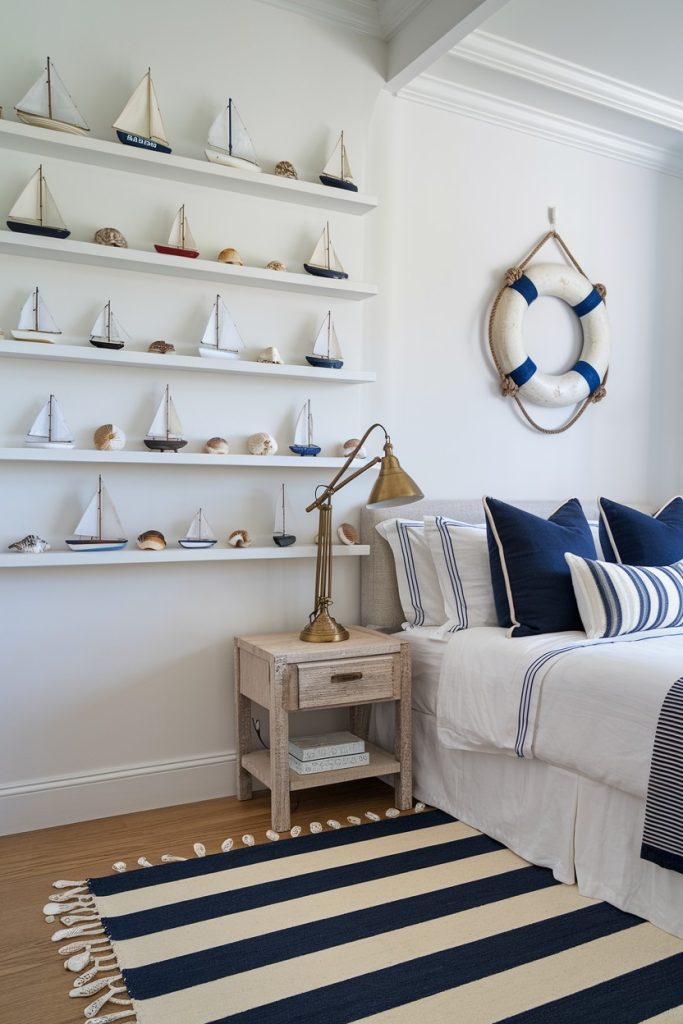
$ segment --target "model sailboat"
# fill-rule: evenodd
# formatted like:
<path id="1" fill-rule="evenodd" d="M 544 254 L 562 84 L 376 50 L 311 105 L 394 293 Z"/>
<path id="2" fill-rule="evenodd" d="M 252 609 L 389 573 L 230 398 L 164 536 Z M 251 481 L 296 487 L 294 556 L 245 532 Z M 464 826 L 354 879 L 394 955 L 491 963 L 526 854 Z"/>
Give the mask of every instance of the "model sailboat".
<path id="1" fill-rule="evenodd" d="M 54 395 L 50 395 L 49 399 L 36 418 L 27 435 L 25 445 L 29 447 L 44 448 L 69 449 L 74 448 L 74 439 Z"/>
<path id="2" fill-rule="evenodd" d="M 127 540 L 124 536 L 124 531 L 111 498 L 102 482 L 103 477 L 99 476 L 97 489 L 74 531 L 75 537 L 66 540 L 67 547 L 75 551 L 95 552 L 120 549 L 126 546 Z"/>
<path id="3" fill-rule="evenodd" d="M 343 365 L 342 352 L 331 316 L 331 311 L 328 311 L 316 338 L 312 355 L 307 355 L 306 359 L 311 365 L 318 367 L 340 369 Z"/>
<path id="4" fill-rule="evenodd" d="M 61 332 L 40 294 L 37 287 L 29 295 L 22 307 L 18 327 L 12 330 L 13 337 L 18 340 L 51 343 L 57 339 Z"/>
<path id="5" fill-rule="evenodd" d="M 309 262 L 303 264 L 305 270 L 312 275 L 338 279 L 348 279 L 348 273 L 344 269 L 335 251 L 330 238 L 329 221 L 325 227 L 312 255 Z"/>
<path id="6" fill-rule="evenodd" d="M 41 164 L 23 190 L 11 209 L 7 221 L 8 227 L 13 231 L 64 239 L 71 233 L 65 224 L 43 174 L 43 169 Z"/>
<path id="7" fill-rule="evenodd" d="M 208 136 L 208 147 L 204 150 L 209 161 L 252 171 L 261 171 L 251 139 L 231 97 L 227 106 L 221 111 L 212 124 Z"/>
<path id="8" fill-rule="evenodd" d="M 220 295 L 216 295 L 216 299 L 199 347 L 199 355 L 207 357 L 219 357 L 233 359 L 239 358 L 239 354 L 244 348 L 244 343 L 228 310 Z"/>
<path id="9" fill-rule="evenodd" d="M 280 547 L 288 547 L 295 543 L 296 536 L 287 532 L 287 517 L 289 510 L 285 493 L 285 485 L 281 484 L 281 494 L 278 499 L 276 506 L 275 522 L 273 534 L 273 539 L 275 544 Z"/>
<path id="10" fill-rule="evenodd" d="M 151 68 L 146 73 L 121 113 L 113 125 L 120 141 L 124 144 L 165 153 L 172 153 L 168 143 L 153 82 L 151 78 Z"/>
<path id="11" fill-rule="evenodd" d="M 190 229 L 189 222 L 185 214 L 185 208 L 183 204 L 177 213 L 173 223 L 167 244 L 155 244 L 155 250 L 161 253 L 196 258 L 199 254 L 195 241 Z"/>
<path id="12" fill-rule="evenodd" d="M 89 127 L 77 109 L 54 65 L 48 56 L 45 71 L 14 108 L 21 121 L 33 125 L 71 133 L 83 135 L 89 132 Z"/>
<path id="13" fill-rule="evenodd" d="M 124 347 L 127 336 L 111 309 L 111 303 L 109 300 L 94 323 L 89 340 L 92 345 L 99 348 L 119 350 Z"/>
<path id="14" fill-rule="evenodd" d="M 216 544 L 217 539 L 203 514 L 202 508 L 200 508 L 192 520 L 188 529 L 186 537 L 179 540 L 178 544 L 184 548 L 195 549 L 209 548 Z"/>
<path id="15" fill-rule="evenodd" d="M 344 140 L 344 135 L 342 131 L 332 154 L 319 177 L 322 183 L 329 186 L 357 192 L 359 188 L 354 183 Z"/>
<path id="16" fill-rule="evenodd" d="M 289 446 L 291 451 L 300 456 L 317 456 L 322 449 L 313 442 L 313 418 L 311 412 L 311 403 L 308 399 L 298 416 L 295 431 L 294 443 Z"/>
<path id="17" fill-rule="evenodd" d="M 144 440 L 145 445 L 150 449 L 156 451 L 177 451 L 189 443 L 181 437 L 183 429 L 170 394 L 169 386 L 166 386 L 165 391 L 147 435 Z"/>

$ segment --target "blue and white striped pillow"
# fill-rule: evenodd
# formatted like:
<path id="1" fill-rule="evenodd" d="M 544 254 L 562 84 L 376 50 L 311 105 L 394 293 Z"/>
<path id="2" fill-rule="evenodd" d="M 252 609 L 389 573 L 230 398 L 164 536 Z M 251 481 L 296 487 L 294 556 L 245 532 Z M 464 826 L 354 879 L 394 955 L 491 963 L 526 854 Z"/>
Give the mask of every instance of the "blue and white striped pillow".
<path id="1" fill-rule="evenodd" d="M 426 516 L 425 521 L 428 538 L 445 607 L 446 621 L 443 627 L 434 634 L 436 639 L 448 639 L 449 634 L 463 629 L 480 626 L 494 626 L 498 624 L 491 581 L 486 529 L 485 524 L 467 524 L 442 516 Z"/>
<path id="2" fill-rule="evenodd" d="M 611 637 L 643 631 L 683 626 L 683 560 L 669 566 L 655 567 L 638 567 L 591 560 L 566 552 L 565 557 L 570 570 L 574 592 L 587 638 Z"/>
<path id="3" fill-rule="evenodd" d="M 397 518 L 376 524 L 376 531 L 388 541 L 393 554 L 400 600 L 405 620 L 403 624 L 404 628 L 419 626 L 441 626 L 446 618 L 443 600 L 423 521 L 415 521 Z"/>

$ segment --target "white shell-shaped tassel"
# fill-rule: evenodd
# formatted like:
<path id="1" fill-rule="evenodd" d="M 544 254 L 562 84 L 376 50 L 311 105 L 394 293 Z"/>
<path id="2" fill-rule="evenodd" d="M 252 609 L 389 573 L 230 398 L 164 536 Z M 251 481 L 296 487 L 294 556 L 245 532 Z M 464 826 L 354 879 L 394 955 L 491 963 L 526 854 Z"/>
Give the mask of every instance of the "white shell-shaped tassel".
<path id="1" fill-rule="evenodd" d="M 361 824 L 361 820 L 358 816 L 350 815 L 352 816 L 347 816 L 347 821 L 352 825 L 359 825 Z"/>
<path id="2" fill-rule="evenodd" d="M 87 880 L 65 880 L 61 879 L 52 883 L 53 887 L 56 888 L 61 889 L 77 887 L 87 887 Z"/>
<path id="3" fill-rule="evenodd" d="M 292 838 L 296 838 L 300 836 L 302 831 L 301 826 L 295 825 L 290 830 L 290 835 Z"/>
<path id="4" fill-rule="evenodd" d="M 426 810 L 426 805 L 422 802 L 417 802 L 415 805 L 414 810 L 417 814 Z"/>
<path id="5" fill-rule="evenodd" d="M 153 867 L 153 864 L 144 856 L 140 856 L 137 860 L 138 865 L 145 868 Z"/>
<path id="6" fill-rule="evenodd" d="M 379 815 L 371 811 L 365 812 L 365 816 L 369 821 L 377 822 L 381 820 Z"/>
<path id="7" fill-rule="evenodd" d="M 193 845 L 194 854 L 198 857 L 206 857 L 206 846 L 202 843 L 198 842 Z"/>
<path id="8" fill-rule="evenodd" d="M 74 899 L 84 897 L 87 893 L 87 887 L 78 887 L 64 892 L 51 894 L 48 899 L 52 903 L 64 903 Z M 87 898 L 91 898 L 88 895 Z"/>
<path id="9" fill-rule="evenodd" d="M 162 863 L 166 863 L 183 862 L 187 860 L 187 858 L 168 854 L 162 854 L 161 859 Z"/>
<path id="10" fill-rule="evenodd" d="M 335 819 L 327 819 L 327 825 L 334 830 L 338 830 L 342 828 L 341 823 Z"/>
<path id="11" fill-rule="evenodd" d="M 67 956 L 83 951 L 100 951 L 104 946 L 109 947 L 109 941 L 104 935 L 100 938 L 94 938 L 88 941 L 79 941 L 70 943 L 59 948 L 57 953 L 61 956 Z"/>
<path id="12" fill-rule="evenodd" d="M 90 1019 L 98 1014 L 100 1009 L 111 999 L 114 994 L 126 992 L 125 988 L 119 987 L 121 988 L 111 988 L 109 992 L 101 996 L 86 1007 L 84 1011 L 86 1018 Z"/>
<path id="13" fill-rule="evenodd" d="M 99 973 L 115 970 L 117 965 L 111 963 L 115 958 L 115 954 L 113 953 L 107 956 L 95 959 L 94 965 L 74 980 L 74 987 L 80 987 L 92 981 Z"/>
<path id="14" fill-rule="evenodd" d="M 86 967 L 90 960 L 91 956 L 90 950 L 89 948 L 84 951 L 71 956 L 65 963 L 65 968 L 70 971 L 75 973 L 79 973 Z"/>
<path id="15" fill-rule="evenodd" d="M 69 927 L 82 922 L 98 922 L 100 918 L 96 915 L 66 915 L 61 918 L 61 923 L 68 927 Z"/>
<path id="16" fill-rule="evenodd" d="M 226 838 L 221 844 L 220 850 L 224 853 L 229 853 L 233 848 L 234 844 L 234 840 L 231 838 Z"/>
<path id="17" fill-rule="evenodd" d="M 246 846 L 251 847 L 255 845 L 255 840 L 253 835 L 249 834 L 242 835 L 242 843 Z"/>
<path id="18" fill-rule="evenodd" d="M 271 829 L 266 831 L 266 838 L 273 842 L 278 841 L 280 837 L 278 833 Z"/>
<path id="19" fill-rule="evenodd" d="M 93 905 L 92 899 L 83 899 L 64 904 L 51 902 L 43 906 L 43 914 L 48 915 L 58 915 L 70 912 L 77 909 L 85 909 Z"/>
<path id="20" fill-rule="evenodd" d="M 101 978 L 86 984 L 72 988 L 69 993 L 69 997 L 87 997 L 95 995 L 104 989 L 110 987 L 110 983 L 120 979 L 122 975 L 118 974 L 116 976 Z"/>
<path id="21" fill-rule="evenodd" d="M 400 810 L 394 807 L 389 807 L 385 812 L 385 816 L 388 818 L 396 818 L 400 816 Z"/>
<path id="22" fill-rule="evenodd" d="M 110 1013 L 90 1019 L 91 1024 L 113 1024 L 113 1022 L 129 1017 L 134 1016 L 136 1012 L 135 1010 L 127 1010 L 111 1013 Z"/>
<path id="23" fill-rule="evenodd" d="M 119 873 L 123 873 L 127 870 L 127 866 L 125 862 L 121 861 L 117 861 L 112 864 L 113 870 Z"/>
<path id="24" fill-rule="evenodd" d="M 93 925 L 77 925 L 79 926 L 60 929 L 52 935 L 51 940 L 54 942 L 85 935 L 104 935 L 103 929 L 94 927 Z"/>
<path id="25" fill-rule="evenodd" d="M 313 834 L 318 834 L 323 831 L 323 827 L 321 823 L 316 821 L 312 821 L 309 826 L 310 832 Z"/>

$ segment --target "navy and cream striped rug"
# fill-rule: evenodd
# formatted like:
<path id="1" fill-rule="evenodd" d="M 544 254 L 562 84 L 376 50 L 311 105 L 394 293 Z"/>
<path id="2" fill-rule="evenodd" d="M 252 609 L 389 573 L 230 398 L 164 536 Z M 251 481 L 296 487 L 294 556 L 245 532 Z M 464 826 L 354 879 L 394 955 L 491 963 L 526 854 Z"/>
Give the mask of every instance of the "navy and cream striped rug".
<path id="1" fill-rule="evenodd" d="M 371 1024 L 493 1024 L 614 1024 L 683 1022 L 683 941 L 607 904 L 582 897 L 574 887 L 557 883 L 548 870 L 531 866 L 494 841 L 440 811 L 428 812 L 95 879 L 71 896 L 85 912 L 74 927 L 61 928 L 56 937 L 71 969 L 84 971 L 71 994 L 85 996 L 89 1021 L 147 1024 L 343 1024 L 361 1021 Z"/>

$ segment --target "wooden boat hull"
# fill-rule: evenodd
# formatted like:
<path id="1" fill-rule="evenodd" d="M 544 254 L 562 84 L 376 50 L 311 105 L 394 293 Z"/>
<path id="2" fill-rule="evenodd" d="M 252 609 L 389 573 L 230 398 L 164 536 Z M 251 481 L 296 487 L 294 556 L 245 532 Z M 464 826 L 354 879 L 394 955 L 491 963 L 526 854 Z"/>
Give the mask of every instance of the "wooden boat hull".
<path id="1" fill-rule="evenodd" d="M 35 440 L 27 439 L 25 442 L 25 447 L 47 449 L 74 449 L 74 442 L 61 442 L 45 440 Z"/>
<path id="2" fill-rule="evenodd" d="M 322 173 L 319 176 L 320 182 L 327 186 L 338 188 L 354 192 L 358 192 L 358 187 L 352 181 Z"/>
<path id="3" fill-rule="evenodd" d="M 318 445 L 298 445 L 294 444 L 289 446 L 290 450 L 295 454 L 302 456 L 316 456 L 320 453 L 321 449 Z"/>
<path id="4" fill-rule="evenodd" d="M 290 546 L 294 544 L 296 540 L 296 536 L 287 534 L 274 534 L 273 539 L 274 543 L 279 547 L 286 547 Z"/>
<path id="5" fill-rule="evenodd" d="M 349 275 L 343 271 L 338 271 L 315 265 L 306 263 L 303 263 L 304 268 L 309 274 L 330 279 L 347 279 Z"/>
<path id="6" fill-rule="evenodd" d="M 72 551 L 85 552 L 98 552 L 115 550 L 119 550 L 125 547 L 129 543 L 127 539 L 108 540 L 80 539 L 67 539 L 66 544 Z"/>
<path id="7" fill-rule="evenodd" d="M 123 341 L 117 342 L 111 342 L 104 340 L 90 338 L 89 340 L 91 345 L 98 348 L 112 350 L 119 350 L 123 348 L 125 343 Z"/>
<path id="8" fill-rule="evenodd" d="M 315 367 L 324 368 L 341 369 L 343 365 L 343 360 L 334 358 L 320 357 L 313 355 L 307 355 L 306 358 L 309 364 Z"/>
<path id="9" fill-rule="evenodd" d="M 188 444 L 187 440 L 181 439 L 151 439 L 145 438 L 144 442 L 147 448 L 153 451 L 167 451 L 176 452 Z"/>
<path id="10" fill-rule="evenodd" d="M 8 218 L 6 223 L 11 231 L 62 239 L 67 238 L 71 233 L 69 229 L 65 228 L 60 228 L 26 223 Z"/>
<path id="11" fill-rule="evenodd" d="M 220 165 L 233 167 L 239 169 L 260 173 L 262 169 L 259 165 L 237 157 L 232 156 L 226 153 L 208 148 L 205 148 L 205 155 L 209 161 Z"/>
<path id="12" fill-rule="evenodd" d="M 214 546 L 217 542 L 215 539 L 211 540 L 195 540 L 188 538 L 178 539 L 178 544 L 185 549 L 206 549 Z"/>
<path id="13" fill-rule="evenodd" d="M 160 253 L 191 258 L 197 258 L 199 255 L 199 251 L 195 250 L 172 246 L 159 244 L 155 244 L 155 250 Z"/>
<path id="14" fill-rule="evenodd" d="M 211 346 L 205 346 L 200 344 L 198 347 L 199 355 L 208 358 L 214 358 L 236 360 L 240 358 L 239 352 L 228 350 L 218 349 Z"/>
<path id="15" fill-rule="evenodd" d="M 55 343 L 61 335 L 45 332 L 15 329 L 11 332 L 14 339 L 33 342 L 38 342 L 50 344 Z"/>
<path id="16" fill-rule="evenodd" d="M 16 114 L 21 121 L 27 124 L 50 129 L 83 136 L 89 134 L 89 129 L 50 118 L 21 111 L 15 108 Z"/>
<path id="17" fill-rule="evenodd" d="M 131 133 L 116 129 L 118 139 L 122 144 L 153 151 L 168 154 L 172 152 L 171 148 L 157 141 Z"/>

